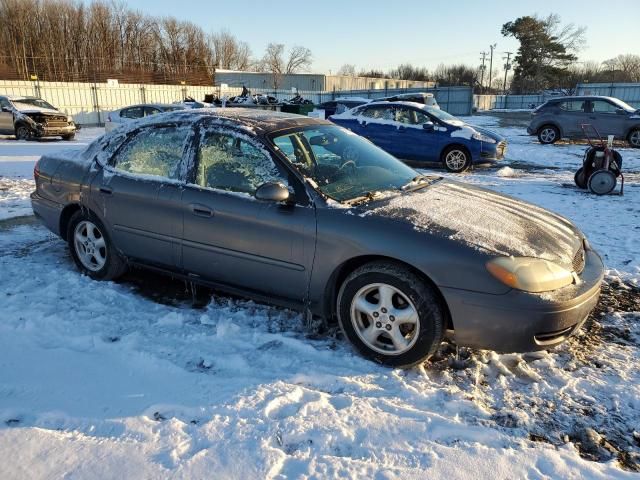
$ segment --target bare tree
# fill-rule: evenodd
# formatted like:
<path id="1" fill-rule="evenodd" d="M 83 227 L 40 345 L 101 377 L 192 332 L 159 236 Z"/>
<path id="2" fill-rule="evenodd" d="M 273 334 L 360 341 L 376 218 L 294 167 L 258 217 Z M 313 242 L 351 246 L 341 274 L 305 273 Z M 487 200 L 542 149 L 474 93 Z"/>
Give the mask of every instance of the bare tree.
<path id="1" fill-rule="evenodd" d="M 343 64 L 337 72 L 337 75 L 348 76 L 356 76 L 356 69 L 355 65 L 351 64 Z"/>
<path id="2" fill-rule="evenodd" d="M 300 71 L 308 70 L 312 63 L 312 53 L 308 48 L 300 46 L 295 46 L 290 49 L 288 58 L 285 69 L 285 73 L 288 74 L 298 73 Z"/>
<path id="3" fill-rule="evenodd" d="M 245 42 L 239 41 L 236 37 L 226 30 L 209 35 L 208 42 L 213 55 L 212 61 L 218 68 L 236 70 L 247 70 L 251 62 L 251 51 L 249 45 Z"/>

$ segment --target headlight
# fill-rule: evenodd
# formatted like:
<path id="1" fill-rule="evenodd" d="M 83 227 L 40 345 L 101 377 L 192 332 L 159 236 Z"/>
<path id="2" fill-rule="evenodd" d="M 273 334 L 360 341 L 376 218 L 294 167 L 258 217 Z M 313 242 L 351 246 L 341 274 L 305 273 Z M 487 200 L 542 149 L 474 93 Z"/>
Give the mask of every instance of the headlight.
<path id="1" fill-rule="evenodd" d="M 542 292 L 554 290 L 570 285 L 574 282 L 573 274 L 569 271 L 549 261 L 537 258 L 521 257 L 517 258 L 513 257 L 499 257 L 486 262 L 486 269 L 496 278 L 503 283 L 513 288 L 529 292 Z"/>
<path id="2" fill-rule="evenodd" d="M 475 132 L 472 136 L 473 139 L 492 144 L 494 144 L 498 142 L 494 139 L 481 133 L 477 132 Z"/>

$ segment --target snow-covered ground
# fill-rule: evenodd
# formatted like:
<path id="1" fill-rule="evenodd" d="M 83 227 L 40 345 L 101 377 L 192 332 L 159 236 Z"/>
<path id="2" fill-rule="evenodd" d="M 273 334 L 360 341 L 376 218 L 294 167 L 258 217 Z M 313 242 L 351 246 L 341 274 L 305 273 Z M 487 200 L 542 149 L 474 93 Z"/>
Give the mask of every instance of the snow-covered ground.
<path id="1" fill-rule="evenodd" d="M 602 301 L 583 331 L 564 345 L 550 352 L 520 355 L 462 349 L 456 359 L 455 349 L 447 344 L 429 364 L 407 371 L 383 368 L 359 358 L 336 332 L 310 334 L 297 313 L 203 292 L 195 305 L 182 283 L 135 271 L 117 283 L 98 283 L 78 274 L 62 241 L 50 234 L 31 217 L 28 196 L 34 185 L 31 178 L 34 161 L 47 150 L 82 146 L 101 131 L 87 128 L 75 142 L 21 142 L 0 138 L 0 478 L 374 478 L 378 479 L 469 478 L 636 478 L 640 469 L 640 254 L 636 245 L 640 237 L 640 150 L 621 149 L 627 178 L 624 196 L 594 197 L 570 187 L 585 146 L 570 144 L 542 146 L 526 135 L 521 122 L 485 115 L 465 119 L 502 132 L 511 142 L 504 166 L 474 171 L 456 178 L 517 196 L 554 210 L 577 222 L 604 257 L 609 271 Z"/>

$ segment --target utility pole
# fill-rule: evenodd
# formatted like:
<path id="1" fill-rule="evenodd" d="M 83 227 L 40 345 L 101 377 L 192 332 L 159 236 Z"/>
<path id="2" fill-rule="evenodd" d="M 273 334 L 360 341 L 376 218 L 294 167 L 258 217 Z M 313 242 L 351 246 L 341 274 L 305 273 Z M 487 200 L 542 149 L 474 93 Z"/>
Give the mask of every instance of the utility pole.
<path id="1" fill-rule="evenodd" d="M 485 63 L 488 52 L 483 51 L 479 53 L 483 56 L 481 58 L 482 64 L 480 68 L 481 72 L 481 78 L 480 82 L 481 92 L 483 89 L 484 73 L 486 68 Z"/>
<path id="2" fill-rule="evenodd" d="M 494 50 L 497 46 L 496 42 L 495 44 L 490 45 L 490 54 L 489 83 L 489 92 L 491 95 L 492 81 L 492 70 L 493 54 Z"/>
<path id="3" fill-rule="evenodd" d="M 507 61 L 506 62 L 504 66 L 505 73 L 503 85 L 503 93 L 506 94 L 506 84 L 508 71 L 511 69 L 510 58 L 513 53 L 514 52 L 504 52 L 507 56 L 502 59 Z"/>

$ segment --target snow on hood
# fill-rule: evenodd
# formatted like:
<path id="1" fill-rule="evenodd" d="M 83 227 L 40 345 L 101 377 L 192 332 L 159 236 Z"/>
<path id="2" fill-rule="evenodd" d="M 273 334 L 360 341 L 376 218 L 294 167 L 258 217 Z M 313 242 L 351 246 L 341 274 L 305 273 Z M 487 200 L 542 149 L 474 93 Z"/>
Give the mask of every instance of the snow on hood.
<path id="1" fill-rule="evenodd" d="M 28 108 L 19 108 L 18 111 L 23 114 L 34 113 L 42 113 L 59 115 L 63 115 L 67 116 L 65 114 L 59 111 L 52 109 L 45 108 L 33 106 L 30 105 Z"/>
<path id="2" fill-rule="evenodd" d="M 561 265 L 570 266 L 575 253 L 581 245 L 582 235 L 576 227 L 563 217 L 537 206 L 485 189 L 446 180 L 442 180 L 421 190 L 394 197 L 366 213 L 410 222 L 416 230 L 446 234 L 450 239 L 463 242 L 471 246 L 501 255 L 543 258 Z"/>

